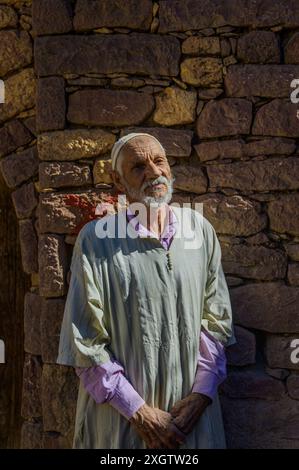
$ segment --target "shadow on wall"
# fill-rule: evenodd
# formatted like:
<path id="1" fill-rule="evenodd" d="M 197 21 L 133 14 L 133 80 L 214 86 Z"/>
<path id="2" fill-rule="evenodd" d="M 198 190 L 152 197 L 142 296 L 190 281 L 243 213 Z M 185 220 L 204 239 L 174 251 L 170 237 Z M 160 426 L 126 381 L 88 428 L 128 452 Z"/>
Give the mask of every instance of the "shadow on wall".
<path id="1" fill-rule="evenodd" d="M 23 324 L 24 296 L 30 285 L 30 278 L 23 271 L 21 260 L 18 226 L 9 190 L 0 175 L 0 303 L 0 333 L 1 339 L 5 345 L 5 364 L 0 360 L 0 448 L 20 448 L 22 382 L 24 357 Z"/>

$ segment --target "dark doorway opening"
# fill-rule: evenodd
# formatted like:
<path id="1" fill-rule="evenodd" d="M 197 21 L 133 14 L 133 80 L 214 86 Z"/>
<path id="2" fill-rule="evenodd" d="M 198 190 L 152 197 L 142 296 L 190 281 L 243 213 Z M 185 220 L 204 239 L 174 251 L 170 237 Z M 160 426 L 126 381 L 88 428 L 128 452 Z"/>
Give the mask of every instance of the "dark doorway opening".
<path id="1" fill-rule="evenodd" d="M 11 198 L 11 191 L 7 187 L 0 174 L 0 338 L 5 344 L 5 363 L 0 363 L 0 448 L 20 448 L 20 434 L 22 421 L 21 414 L 22 382 L 24 355 L 23 321 L 24 301 L 24 295 L 30 288 L 30 277 L 23 272 L 18 230 L 18 224 Z"/>

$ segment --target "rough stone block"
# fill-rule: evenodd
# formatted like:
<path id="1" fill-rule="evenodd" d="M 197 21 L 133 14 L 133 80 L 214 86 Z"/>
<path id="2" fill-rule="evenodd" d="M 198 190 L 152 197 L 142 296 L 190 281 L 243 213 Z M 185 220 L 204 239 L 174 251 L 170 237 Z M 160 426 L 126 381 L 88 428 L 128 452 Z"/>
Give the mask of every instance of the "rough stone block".
<path id="1" fill-rule="evenodd" d="M 255 366 L 251 366 L 250 368 L 243 368 L 239 370 L 230 371 L 227 378 L 221 387 L 224 394 L 230 398 L 241 399 L 252 398 L 274 401 L 282 399 L 285 394 L 285 387 L 282 381 L 280 381 L 271 377 L 262 370 Z"/>
<path id="2" fill-rule="evenodd" d="M 89 166 L 85 165 L 75 164 L 67 162 L 58 162 L 48 163 L 44 162 L 39 165 L 39 183 L 41 189 L 54 188 L 73 187 L 90 185 L 92 184 L 91 171 Z"/>
<path id="3" fill-rule="evenodd" d="M 0 64 L 0 77 L 5 77 L 8 73 L 21 68 L 28 66 L 32 61 L 32 45 L 30 35 L 25 31 L 7 31 L 0 31 L 0 55 L 1 59 Z M 0 12 L 1 15 L 1 9 Z"/>
<path id="4" fill-rule="evenodd" d="M 233 159 L 237 159 L 242 157 L 243 155 L 245 143 L 242 139 L 235 139 L 233 140 L 216 141 L 208 142 L 203 142 L 194 146 L 196 152 L 198 156 L 201 161 L 207 161 L 217 159 L 226 159 L 224 158 Z"/>
<path id="5" fill-rule="evenodd" d="M 269 98 L 285 98 L 289 97 L 291 92 L 290 83 L 299 76 L 299 66 L 295 65 L 243 65 L 237 64 L 229 67 L 226 75 L 224 81 L 225 88 L 227 96 L 232 97 L 248 97 L 255 96 Z"/>
<path id="6" fill-rule="evenodd" d="M 298 433 L 299 423 L 299 415 L 298 402 L 286 396 L 277 401 L 258 399 L 238 399 L 221 396 L 222 411 L 227 442 L 227 447 L 235 449 L 297 449 L 299 445 L 299 437 Z"/>
<path id="7" fill-rule="evenodd" d="M 287 254 L 291 260 L 295 261 L 299 261 L 299 243 L 289 242 L 291 243 L 285 243 L 284 245 L 285 251 L 286 249 Z"/>
<path id="8" fill-rule="evenodd" d="M 225 243 L 226 244 L 222 244 L 222 260 L 223 268 L 225 273 L 235 275 L 244 278 L 249 278 L 259 280 L 272 280 L 285 278 L 287 265 L 287 257 L 285 253 L 279 250 L 267 248 L 262 246 L 249 246 L 242 244 L 233 245 Z"/>
<path id="9" fill-rule="evenodd" d="M 65 125 L 65 119 L 66 107 L 64 85 L 64 79 L 61 77 L 40 78 L 37 82 L 36 112 L 37 113 L 36 120 L 36 127 L 39 132 L 54 130 L 64 129 Z"/>
<path id="10" fill-rule="evenodd" d="M 152 96 L 129 90 L 122 91 L 101 89 L 88 90 L 78 91 L 69 96 L 69 105 L 67 117 L 70 122 L 80 124 L 91 126 L 95 125 L 102 126 L 115 126 L 138 125 L 145 121 L 150 115 L 154 109 L 154 101 Z"/>
<path id="11" fill-rule="evenodd" d="M 38 169 L 38 159 L 37 154 L 36 147 L 32 147 L 24 151 L 13 154 L 3 158 L 0 162 L 0 168 L 6 183 L 9 188 L 13 188 L 17 186 L 30 178 L 35 175 Z"/>
<path id="12" fill-rule="evenodd" d="M 278 196 L 273 200 L 268 203 L 268 212 L 270 223 L 270 230 L 280 233 L 286 233 L 295 236 L 299 235 L 299 193 L 291 193 L 289 194 L 285 194 Z"/>
<path id="13" fill-rule="evenodd" d="M 220 28 L 229 25 L 239 27 L 264 28 L 278 25 L 288 28 L 299 27 L 299 18 L 298 5 L 296 0 L 287 0 L 283 2 L 279 0 L 259 0 L 252 2 L 245 0 L 232 0 L 228 2 L 225 0 L 202 0 L 200 3 L 196 0 L 186 0 L 182 2 L 179 0 L 165 0 L 160 4 L 159 15 L 159 32 L 164 33 L 176 31 L 182 31 L 195 30 L 207 28 Z"/>
<path id="14" fill-rule="evenodd" d="M 24 184 L 18 189 L 12 193 L 12 198 L 16 213 L 18 218 L 26 218 L 30 217 L 38 202 L 36 197 L 34 183 L 27 183 L 29 184 Z"/>
<path id="15" fill-rule="evenodd" d="M 197 97 L 196 92 L 188 91 L 183 90 L 177 87 L 168 87 L 161 93 L 156 96 L 156 108 L 153 117 L 153 121 L 158 124 L 168 126 L 189 124 L 194 122 L 196 115 L 195 110 L 196 112 Z"/>
<path id="16" fill-rule="evenodd" d="M 38 260 L 37 237 L 32 219 L 24 219 L 19 222 L 19 232 L 21 251 L 22 260 L 22 264 L 24 272 L 29 274 L 33 274 L 38 272 Z"/>
<path id="17" fill-rule="evenodd" d="M 238 39 L 237 46 L 237 57 L 239 61 L 246 63 L 280 63 L 280 53 L 279 42 L 277 37 L 274 32 L 268 31 L 250 31 L 249 33 L 245 34 Z"/>
<path id="18" fill-rule="evenodd" d="M 99 159 L 95 162 L 93 169 L 93 175 L 94 183 L 97 184 L 112 184 L 113 182 L 111 175 L 112 166 L 111 165 L 111 159 L 107 160 Z"/>
<path id="19" fill-rule="evenodd" d="M 194 204 L 198 203 L 203 204 L 203 214 L 212 224 L 217 232 L 217 233 L 238 236 L 248 236 L 259 232 L 265 228 L 267 223 L 266 215 L 261 212 L 261 208 L 260 204 L 238 195 L 230 196 L 229 197 L 218 194 L 214 194 L 212 195 L 206 195 L 198 196 L 193 199 Z"/>
<path id="20" fill-rule="evenodd" d="M 92 29 L 100 28 L 104 27 L 109 28 L 117 28 L 121 27 L 125 28 L 136 29 L 140 31 L 149 30 L 152 19 L 152 0 L 126 0 L 126 2 L 119 3 L 117 0 L 103 0 L 99 1 L 89 0 L 78 0 L 76 4 L 74 19 L 74 28 L 78 31 L 86 31 Z"/>
<path id="21" fill-rule="evenodd" d="M 193 166 L 180 164 L 172 167 L 172 173 L 175 178 L 174 184 L 174 188 L 178 190 L 186 191 L 199 194 L 205 193 L 207 190 L 207 186 L 208 184 L 207 179 L 200 167 Z"/>
<path id="22" fill-rule="evenodd" d="M 72 11 L 71 2 L 68 0 L 33 0 L 32 5 L 33 27 L 35 35 L 59 34 L 68 32 L 72 30 Z"/>
<path id="23" fill-rule="evenodd" d="M 40 233 L 51 232 L 56 233 L 77 234 L 82 226 L 94 217 L 96 206 L 102 202 L 102 191 L 87 191 L 89 192 L 67 193 L 58 193 L 42 194 L 40 197 L 39 224 Z"/>
<path id="24" fill-rule="evenodd" d="M 285 63 L 288 64 L 299 64 L 299 33 L 295 32 L 290 38 L 286 44 L 284 49 L 284 53 Z"/>
<path id="25" fill-rule="evenodd" d="M 41 134 L 38 138 L 38 144 L 37 142 L 39 157 L 42 160 L 63 160 L 77 160 L 85 158 L 92 158 L 106 153 L 110 151 L 115 141 L 115 135 L 109 132 L 104 131 L 100 129 L 73 129 L 71 130 L 67 130 Z"/>
<path id="26" fill-rule="evenodd" d="M 78 383 L 78 378 L 73 369 L 63 366 L 45 364 L 43 368 L 42 381 L 42 401 L 43 417 L 44 431 L 51 431 L 58 432 L 64 435 L 68 435 L 74 426 L 75 418 L 75 412 L 77 399 Z"/>
<path id="27" fill-rule="evenodd" d="M 299 288 L 288 286 L 281 282 L 258 283 L 248 284 L 231 290 L 230 294 L 234 315 L 234 322 L 245 327 L 257 329 L 273 333 L 294 333 L 299 331 L 299 313 L 298 309 L 299 293 Z M 270 367 L 285 367 L 282 365 L 277 365 L 269 364 Z"/>
<path id="28" fill-rule="evenodd" d="M 249 134 L 252 118 L 252 105 L 250 101 L 244 99 L 230 98 L 225 98 L 221 100 L 214 100 L 207 103 L 199 116 L 196 124 L 197 132 L 200 138 L 206 138 L 228 136 L 242 134 Z"/>
<path id="29" fill-rule="evenodd" d="M 213 188 L 231 188 L 238 189 L 242 191 L 278 191 L 295 190 L 299 189 L 299 158 L 297 156 L 286 158 L 273 158 L 259 161 L 226 163 L 227 164 L 209 165 L 207 169 L 210 185 Z"/>
<path id="30" fill-rule="evenodd" d="M 295 138 L 299 136 L 299 120 L 296 113 L 296 106 L 288 99 L 275 99 L 267 104 L 266 104 L 259 108 L 256 114 L 252 130 L 252 135 L 263 135 L 283 137 L 293 137 Z"/>
<path id="31" fill-rule="evenodd" d="M 5 80 L 5 103 L 0 105 L 0 124 L 29 109 L 34 108 L 35 104 L 35 97 L 36 83 L 34 70 L 30 68 L 27 68 L 11 76 Z"/>
<path id="32" fill-rule="evenodd" d="M 23 146 L 29 143 L 32 139 L 31 133 L 29 131 L 19 120 L 10 121 L 10 122 L 0 129 L 0 157 L 8 154 L 14 151 L 19 147 Z"/>
<path id="33" fill-rule="evenodd" d="M 209 37 L 191 36 L 183 41 L 182 46 L 182 54 L 194 55 L 198 56 L 199 55 L 215 55 L 220 54 L 221 50 L 220 49 L 220 42 L 219 37 L 215 37 L 211 36 Z"/>
<path id="34" fill-rule="evenodd" d="M 235 366 L 242 366 L 254 364 L 256 360 L 256 342 L 255 335 L 251 332 L 244 328 L 235 325 L 234 330 L 236 339 L 236 343 L 226 349 L 226 356 L 228 365 Z"/>
<path id="35" fill-rule="evenodd" d="M 67 261 L 64 241 L 62 236 L 49 234 L 47 235 L 40 235 L 38 244 L 39 246 L 39 268 L 40 290 L 40 294 L 45 297 L 58 297 L 64 295 L 66 292 L 66 271 Z"/>
<path id="36" fill-rule="evenodd" d="M 180 48 L 179 40 L 175 37 L 152 34 L 138 33 L 131 34 L 85 35 L 36 38 L 35 43 L 35 65 L 38 76 L 59 75 L 66 73 L 71 73 L 83 75 L 89 73 L 107 74 L 118 73 L 125 73 L 137 75 L 154 75 L 177 76 L 179 72 Z"/>
<path id="37" fill-rule="evenodd" d="M 44 299 L 42 303 L 41 314 L 41 339 L 42 359 L 44 363 L 56 363 L 58 352 L 59 343 L 61 327 L 64 311 L 65 299 Z"/>
<path id="38" fill-rule="evenodd" d="M 221 59 L 217 58 L 186 58 L 181 64 L 181 77 L 182 81 L 188 84 L 195 86 L 207 87 L 208 86 L 221 85 L 222 81 L 222 63 Z"/>
<path id="39" fill-rule="evenodd" d="M 7 27 L 13 28 L 17 27 L 18 21 L 18 16 L 14 9 L 8 6 L 2 5 L 0 7 L 0 29 L 7 28 L 9 28 Z"/>
<path id="40" fill-rule="evenodd" d="M 252 157 L 252 156 L 267 155 L 288 155 L 294 153 L 296 149 L 296 145 L 295 140 L 291 139 L 276 137 L 271 138 L 262 138 L 246 143 L 244 149 L 244 155 Z"/>
<path id="41" fill-rule="evenodd" d="M 299 263 L 290 263 L 288 266 L 288 280 L 290 284 L 295 286 L 299 286 Z"/>

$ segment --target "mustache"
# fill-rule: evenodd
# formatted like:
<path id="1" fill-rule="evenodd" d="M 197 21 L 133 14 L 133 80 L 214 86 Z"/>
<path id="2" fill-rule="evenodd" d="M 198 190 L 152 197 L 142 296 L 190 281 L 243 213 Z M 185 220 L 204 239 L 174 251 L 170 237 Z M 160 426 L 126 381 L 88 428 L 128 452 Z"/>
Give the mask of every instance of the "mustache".
<path id="1" fill-rule="evenodd" d="M 170 184 L 170 182 L 167 178 L 163 176 L 160 176 L 154 180 L 147 182 L 146 182 L 142 185 L 141 190 L 143 191 L 148 187 L 150 187 L 160 183 L 163 184 L 165 184 L 168 188 Z"/>

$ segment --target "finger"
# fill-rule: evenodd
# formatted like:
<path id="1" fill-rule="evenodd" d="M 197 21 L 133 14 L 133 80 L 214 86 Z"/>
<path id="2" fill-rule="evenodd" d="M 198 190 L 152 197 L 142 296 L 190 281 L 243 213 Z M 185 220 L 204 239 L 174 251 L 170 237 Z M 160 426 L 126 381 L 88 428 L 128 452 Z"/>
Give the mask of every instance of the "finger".
<path id="1" fill-rule="evenodd" d="M 151 435 L 143 428 L 138 426 L 138 427 L 134 425 L 135 429 L 136 429 L 137 433 L 145 443 L 148 448 L 152 448 L 153 444 L 153 440 Z"/>
<path id="2" fill-rule="evenodd" d="M 163 440 L 161 438 L 162 433 L 157 430 L 153 428 L 148 430 L 148 437 L 151 443 L 153 449 L 161 449 L 165 448 Z"/>
<path id="3" fill-rule="evenodd" d="M 155 437 L 154 438 L 155 441 L 158 446 L 157 448 L 162 449 L 166 449 L 177 448 L 173 446 L 176 444 L 175 443 L 173 439 L 173 436 L 170 436 L 170 433 L 169 433 L 166 428 L 164 431 L 158 430 L 154 430 Z"/>
<path id="4" fill-rule="evenodd" d="M 175 431 L 176 431 L 178 435 L 185 435 L 183 428 L 184 428 L 183 424 L 184 422 L 181 417 L 179 417 L 174 418 L 171 422 L 171 426 L 174 432 Z"/>
<path id="5" fill-rule="evenodd" d="M 182 417 L 183 416 L 178 416 L 173 419 L 172 423 L 179 431 L 185 435 L 188 434 L 187 429 L 187 427 L 185 421 Z"/>
<path id="6" fill-rule="evenodd" d="M 173 421 L 171 424 L 174 432 L 181 444 L 185 441 L 187 436 L 186 435 L 182 430 L 178 428 L 176 424 Z"/>
<path id="7" fill-rule="evenodd" d="M 172 449 L 179 448 L 179 447 L 183 442 L 182 438 L 179 434 L 175 432 L 174 427 L 173 427 L 170 429 L 164 434 L 162 439 L 165 446 L 168 448 Z"/>
<path id="8" fill-rule="evenodd" d="M 181 422 L 178 422 L 174 421 L 174 423 L 179 430 L 186 436 L 192 431 L 193 427 L 194 427 L 192 423 L 188 422 L 188 423 L 180 421 Z"/>

